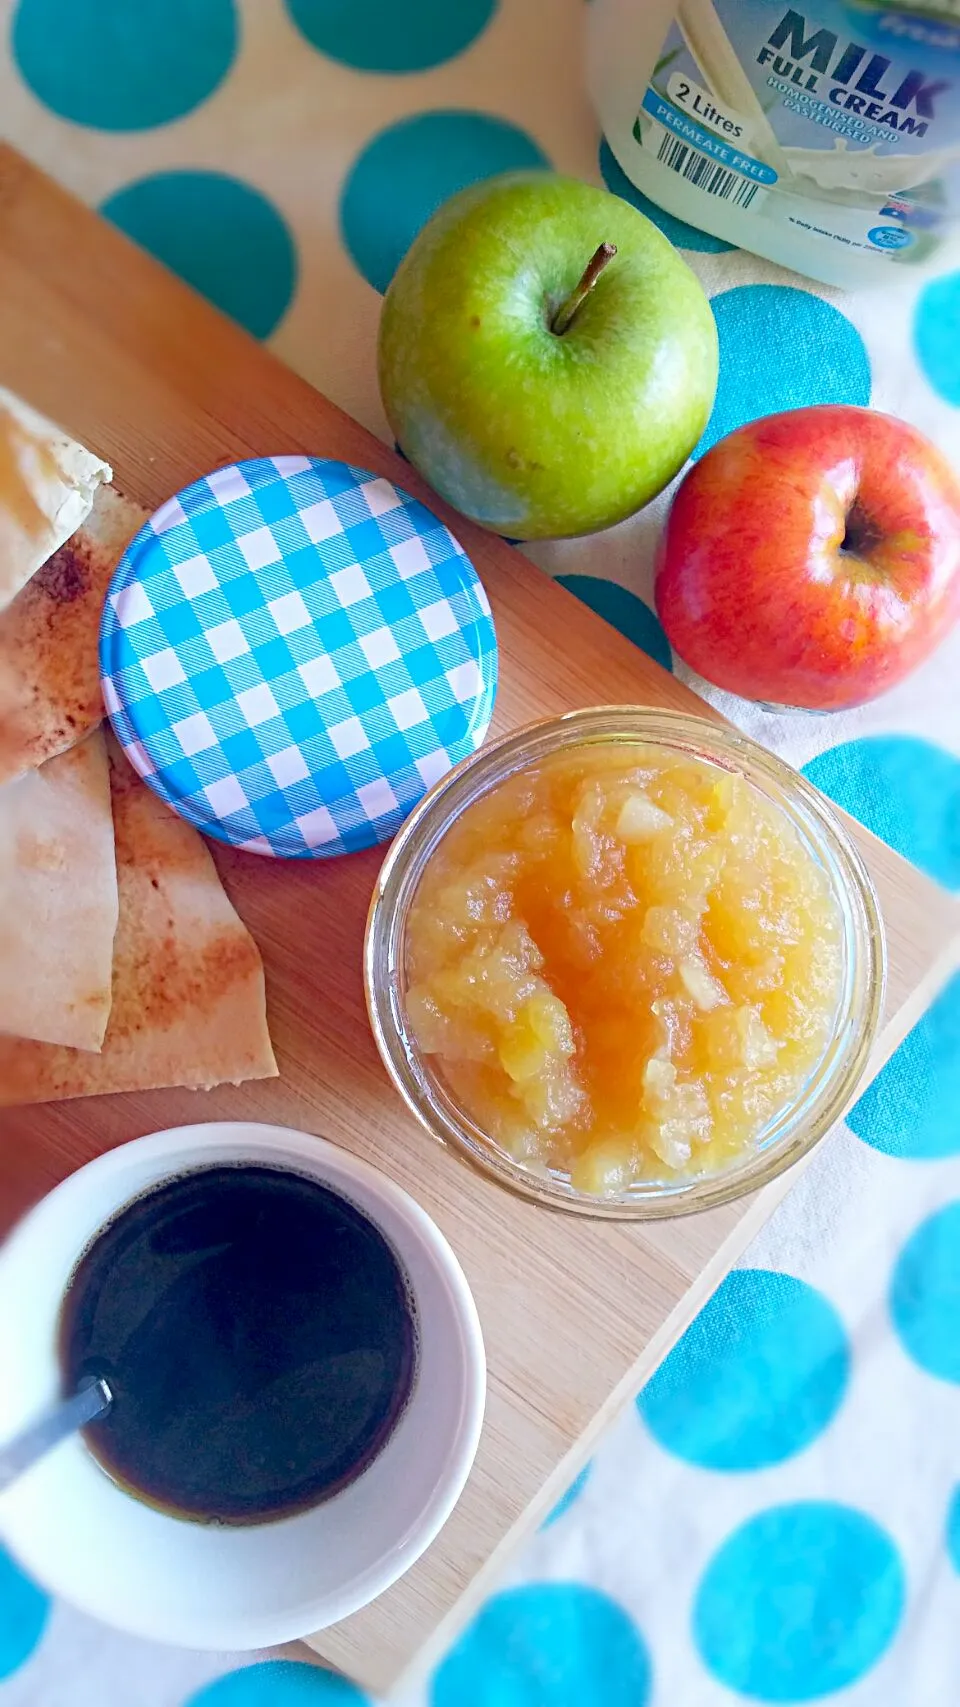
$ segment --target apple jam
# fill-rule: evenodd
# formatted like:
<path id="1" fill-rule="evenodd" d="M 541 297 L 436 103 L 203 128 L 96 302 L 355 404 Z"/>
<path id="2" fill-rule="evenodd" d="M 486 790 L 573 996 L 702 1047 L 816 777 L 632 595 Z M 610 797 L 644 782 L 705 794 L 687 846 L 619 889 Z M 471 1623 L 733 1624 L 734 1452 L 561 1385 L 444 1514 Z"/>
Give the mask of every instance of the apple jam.
<path id="1" fill-rule="evenodd" d="M 425 865 L 406 927 L 407 1017 L 413 1040 L 465 1114 L 523 1166 L 562 1172 L 577 1190 L 602 1195 L 622 1193 L 634 1182 L 718 1173 L 752 1146 L 767 1123 L 798 1098 L 829 1043 L 838 1009 L 843 973 L 842 923 L 827 875 L 784 812 L 743 777 L 686 754 L 651 746 L 599 742 L 560 750 L 504 780 L 464 810 Z"/>

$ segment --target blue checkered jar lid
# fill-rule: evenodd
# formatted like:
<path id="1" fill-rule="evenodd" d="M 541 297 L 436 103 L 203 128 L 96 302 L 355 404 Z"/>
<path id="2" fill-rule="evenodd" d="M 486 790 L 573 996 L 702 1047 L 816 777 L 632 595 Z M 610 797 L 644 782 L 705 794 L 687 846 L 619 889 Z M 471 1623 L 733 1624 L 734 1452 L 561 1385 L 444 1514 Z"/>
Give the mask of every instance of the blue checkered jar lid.
<path id="1" fill-rule="evenodd" d="M 387 841 L 429 787 L 481 743 L 489 725 L 497 683 L 497 645 L 488 599 L 473 568 L 454 536 L 425 506 L 381 476 L 336 461 L 290 456 L 245 461 L 210 473 L 165 503 L 141 530 L 120 560 L 108 592 L 101 629 L 100 662 L 105 704 L 115 732 L 137 770 L 156 792 L 202 832 L 253 852 L 281 857 L 326 857 Z"/>

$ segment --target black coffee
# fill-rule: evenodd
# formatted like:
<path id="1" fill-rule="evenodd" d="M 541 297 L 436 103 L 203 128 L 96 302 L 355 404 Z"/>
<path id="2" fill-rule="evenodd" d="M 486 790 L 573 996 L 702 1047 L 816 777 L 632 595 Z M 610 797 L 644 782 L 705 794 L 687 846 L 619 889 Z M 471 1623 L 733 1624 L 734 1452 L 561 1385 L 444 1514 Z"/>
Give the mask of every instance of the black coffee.
<path id="1" fill-rule="evenodd" d="M 416 1371 L 416 1327 L 404 1275 L 386 1239 L 356 1207 L 314 1180 L 265 1166 L 239 1165 L 199 1169 L 152 1190 L 120 1213 L 85 1253 L 74 1272 L 61 1312 L 58 1348 L 66 1391 L 88 1374 L 105 1376 L 115 1396 L 111 1412 L 84 1432 L 90 1448 L 111 1476 L 151 1503 L 180 1516 L 229 1524 L 254 1523 L 295 1513 L 328 1498 L 360 1476 L 383 1447 L 407 1403 Z"/>

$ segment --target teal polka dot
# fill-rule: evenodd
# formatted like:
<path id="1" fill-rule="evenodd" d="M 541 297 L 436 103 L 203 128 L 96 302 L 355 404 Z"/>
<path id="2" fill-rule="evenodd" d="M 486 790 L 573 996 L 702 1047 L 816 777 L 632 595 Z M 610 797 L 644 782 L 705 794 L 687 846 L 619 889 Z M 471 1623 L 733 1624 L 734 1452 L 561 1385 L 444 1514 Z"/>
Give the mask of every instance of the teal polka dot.
<path id="1" fill-rule="evenodd" d="M 243 182 L 216 172 L 171 171 L 144 178 L 117 191 L 100 208 L 104 215 L 134 240 L 257 337 L 266 337 L 274 330 L 291 302 L 296 280 L 296 255 L 293 240 L 280 214 L 264 196 Z"/>
<path id="2" fill-rule="evenodd" d="M 377 291 L 385 291 L 399 263 L 422 226 L 447 198 L 471 183 L 508 170 L 549 165 L 541 149 L 526 132 L 498 118 L 479 112 L 453 110 L 425 112 L 403 120 L 378 133 L 356 159 L 343 187 L 339 211 L 343 240 L 359 271 Z"/>
<path id="3" fill-rule="evenodd" d="M 604 578 L 575 574 L 557 575 L 557 581 L 630 640 L 666 670 L 672 672 L 673 666 L 671 648 L 660 622 L 651 609 L 633 593 L 618 584 Z"/>
<path id="4" fill-rule="evenodd" d="M 431 1707 L 645 1707 L 650 1695 L 651 1669 L 643 1639 L 626 1613 L 609 1597 L 585 1586 L 563 1582 L 526 1585 L 494 1597 L 439 1667 L 432 1686 Z"/>
<path id="5" fill-rule="evenodd" d="M 858 1682 L 876 1664 L 894 1636 L 903 1612 L 905 1581 L 900 1555 L 886 1532 L 865 1514 L 840 1504 L 810 1501 L 768 1509 L 733 1533 L 710 1562 L 697 1591 L 693 1619 L 694 1640 L 706 1667 L 720 1683 L 756 1701 L 780 1703 L 808 1702 Z"/>
<path id="6" fill-rule="evenodd" d="M 788 409 L 824 403 L 867 405 L 871 386 L 869 362 L 861 336 L 846 315 L 825 300 L 797 287 L 750 283 L 714 295 L 711 302 L 717 324 L 720 349 L 719 381 L 714 408 L 704 433 L 693 454 L 698 457 L 733 430 L 754 419 Z"/>
<path id="7" fill-rule="evenodd" d="M 605 138 L 601 142 L 599 153 L 599 168 L 607 188 L 613 193 L 628 201 L 655 224 L 676 247 L 698 252 L 721 253 L 731 251 L 735 246 L 679 219 L 649 200 L 627 177 Z"/>
<path id="8" fill-rule="evenodd" d="M 908 1160 L 936 1160 L 960 1153 L 960 974 L 949 983 L 866 1090 L 847 1117 L 848 1124 L 858 1137 L 882 1153 Z"/>
<path id="9" fill-rule="evenodd" d="M 960 271 L 927 284 L 918 298 L 914 320 L 914 339 L 918 361 L 931 386 L 949 404 L 960 407 Z"/>
<path id="10" fill-rule="evenodd" d="M 395 74 L 427 70 L 454 58 L 472 43 L 488 25 L 498 0 L 404 0 L 403 5 L 394 0 L 286 0 L 291 18 L 312 46 L 330 57 L 357 70 Z"/>
<path id="11" fill-rule="evenodd" d="M 11 45 L 20 73 L 36 97 L 62 119 L 107 131 L 141 131 L 181 118 L 210 96 L 227 74 L 238 46 L 238 22 L 234 0 L 20 0 L 13 20 Z"/>
<path id="12" fill-rule="evenodd" d="M 920 1224 L 903 1249 L 894 1270 L 890 1296 L 890 1307 L 893 1324 L 906 1352 L 924 1371 L 944 1381 L 960 1384 L 960 1202 L 952 1202 Z"/>
<path id="13" fill-rule="evenodd" d="M 638 1397 L 636 1405 L 645 1424 L 665 1450 L 705 1469 L 728 1472 L 753 1471 L 781 1462 L 810 1444 L 828 1425 L 841 1403 L 849 1379 L 850 1353 L 841 1321 L 824 1295 L 799 1279 L 770 1270 L 744 1269 L 730 1273 Z"/>
<path id="14" fill-rule="evenodd" d="M 542 1531 L 548 1529 L 566 1513 L 579 1497 L 589 1479 L 592 1466 L 588 1463 L 577 1476 L 554 1506 L 541 1526 Z"/>
<path id="15" fill-rule="evenodd" d="M 916 736 L 866 736 L 835 746 L 803 766 L 806 776 L 827 795 L 924 872 L 948 888 L 960 891 L 960 761 L 941 748 Z"/>
<path id="16" fill-rule="evenodd" d="M 955 1491 L 948 1509 L 946 1532 L 946 1544 L 949 1557 L 955 1569 L 960 1573 L 960 1487 Z"/>
<path id="17" fill-rule="evenodd" d="M 267 1661 L 248 1666 L 220 1677 L 189 1698 L 184 1707 L 368 1707 L 368 1698 L 349 1681 L 309 1664 L 292 1661 Z"/>
<path id="18" fill-rule="evenodd" d="M 24 1575 L 5 1551 L 0 1547 L 0 1680 L 7 1678 L 19 1669 L 35 1650 L 43 1633 L 49 1613 L 49 1598 Z"/>

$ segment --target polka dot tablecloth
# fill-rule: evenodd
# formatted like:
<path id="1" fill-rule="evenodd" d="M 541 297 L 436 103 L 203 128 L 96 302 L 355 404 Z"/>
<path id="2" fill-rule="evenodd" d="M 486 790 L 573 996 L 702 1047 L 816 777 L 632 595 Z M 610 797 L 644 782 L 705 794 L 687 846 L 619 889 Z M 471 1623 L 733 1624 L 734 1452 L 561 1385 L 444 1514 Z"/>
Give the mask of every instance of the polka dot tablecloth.
<path id="1" fill-rule="evenodd" d="M 839 1699 L 848 1707 L 941 1707 L 960 1698 L 960 973 L 806 1171 L 768 1226 L 598 1452 L 431 1680 L 403 1707 L 716 1707 Z M 550 164 L 607 186 L 642 206 L 683 250 L 711 296 L 721 338 L 717 406 L 695 456 L 743 420 L 783 407 L 830 400 L 873 405 L 913 420 L 960 464 L 960 273 L 918 287 L 899 274 L 872 296 L 827 292 L 661 215 L 631 189 L 595 129 L 583 88 L 582 0 L 70 0 L 7 0 L 0 97 L 5 130 L 20 146 L 377 432 L 386 432 L 375 388 L 374 341 L 381 294 L 417 228 L 445 196 L 469 181 L 508 167 Z M 960 892 L 960 633 L 912 680 L 854 716 L 782 718 L 713 695 L 720 707 L 948 889 Z M 0 1553 L 0 1707 L 368 1707 L 357 1687 L 293 1656 L 198 1655 L 155 1648 L 100 1628 L 47 1598 Z M 669 493 L 632 522 L 595 539 L 530 548 L 538 563 L 669 668 L 671 653 L 651 608 L 651 559 Z"/>

